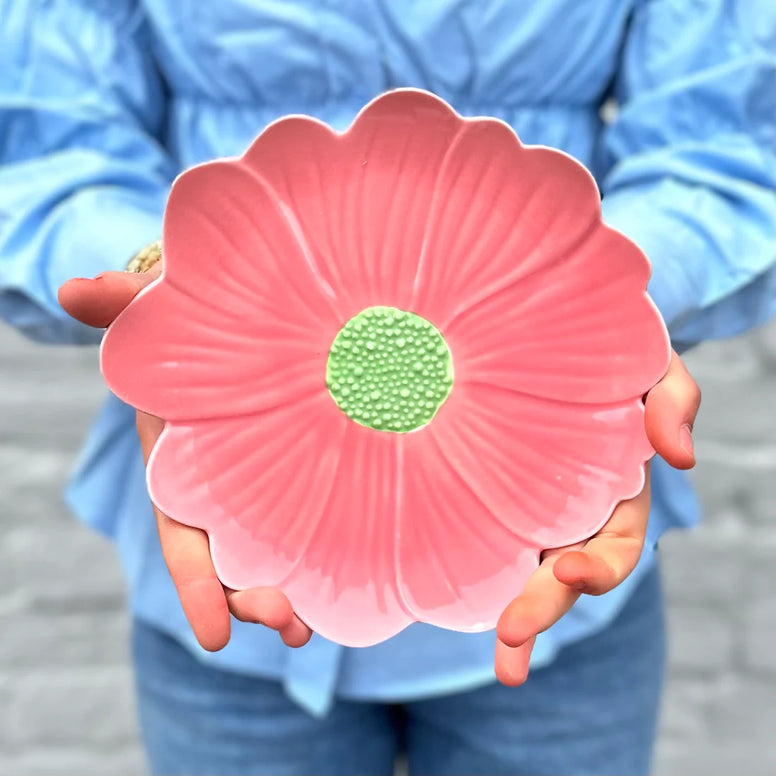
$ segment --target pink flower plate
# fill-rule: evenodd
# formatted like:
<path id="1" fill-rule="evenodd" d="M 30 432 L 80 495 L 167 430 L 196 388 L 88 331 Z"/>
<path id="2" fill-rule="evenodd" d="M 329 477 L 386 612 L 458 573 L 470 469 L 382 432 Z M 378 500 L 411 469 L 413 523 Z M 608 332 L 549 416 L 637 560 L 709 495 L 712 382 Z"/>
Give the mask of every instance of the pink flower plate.
<path id="1" fill-rule="evenodd" d="M 489 630 L 535 569 L 542 549 L 578 542 L 599 530 L 620 500 L 635 496 L 644 485 L 644 463 L 653 453 L 644 431 L 643 394 L 666 373 L 670 353 L 667 332 L 646 290 L 649 262 L 634 244 L 602 223 L 597 185 L 582 165 L 555 149 L 522 146 L 508 125 L 489 118 L 463 119 L 439 98 L 420 90 L 397 90 L 369 102 L 344 134 L 306 116 L 285 117 L 266 128 L 242 157 L 210 162 L 184 172 L 173 184 L 163 226 L 163 277 L 141 293 L 106 332 L 101 365 L 109 386 L 123 400 L 166 421 L 148 465 L 148 489 L 154 504 L 177 521 L 206 530 L 218 575 L 227 587 L 276 586 L 285 591 L 300 617 L 321 635 L 346 645 L 361 646 L 383 641 L 417 620 L 460 631 Z"/>

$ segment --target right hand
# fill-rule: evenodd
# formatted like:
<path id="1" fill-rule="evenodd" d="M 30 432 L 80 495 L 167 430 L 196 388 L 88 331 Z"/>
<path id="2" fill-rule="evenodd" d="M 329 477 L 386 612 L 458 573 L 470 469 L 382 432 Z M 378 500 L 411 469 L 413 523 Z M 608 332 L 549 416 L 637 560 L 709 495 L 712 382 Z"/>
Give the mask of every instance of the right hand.
<path id="1" fill-rule="evenodd" d="M 277 588 L 258 588 L 236 591 L 224 587 L 218 579 L 210 554 L 208 538 L 204 531 L 177 522 L 154 508 L 162 552 L 188 621 L 200 646 L 209 651 L 221 650 L 230 639 L 230 613 L 240 620 L 263 624 L 277 631 L 288 646 L 301 647 L 310 639 L 313 631 L 297 617 L 286 595 Z M 76 278 L 68 281 L 60 288 L 58 298 L 63 309 L 74 318 L 90 326 L 106 328 L 140 291 L 160 275 L 162 267 L 158 264 L 146 273 L 105 272 L 93 279 Z M 164 426 L 164 420 L 137 410 L 137 429 L 145 462 Z"/>

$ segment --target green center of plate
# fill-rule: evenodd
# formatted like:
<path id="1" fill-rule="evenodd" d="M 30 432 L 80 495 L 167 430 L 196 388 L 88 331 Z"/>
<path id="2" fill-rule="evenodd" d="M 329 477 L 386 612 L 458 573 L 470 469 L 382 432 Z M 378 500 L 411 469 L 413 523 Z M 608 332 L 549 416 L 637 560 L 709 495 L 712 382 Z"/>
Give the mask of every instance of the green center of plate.
<path id="1" fill-rule="evenodd" d="M 378 430 L 402 433 L 410 432 L 429 423 L 449 395 L 453 382 L 453 365 L 451 353 L 441 333 L 430 322 L 415 314 L 388 307 L 369 307 L 347 321 L 334 340 L 329 353 L 326 372 L 327 387 L 339 408 L 349 417 L 361 425 Z"/>

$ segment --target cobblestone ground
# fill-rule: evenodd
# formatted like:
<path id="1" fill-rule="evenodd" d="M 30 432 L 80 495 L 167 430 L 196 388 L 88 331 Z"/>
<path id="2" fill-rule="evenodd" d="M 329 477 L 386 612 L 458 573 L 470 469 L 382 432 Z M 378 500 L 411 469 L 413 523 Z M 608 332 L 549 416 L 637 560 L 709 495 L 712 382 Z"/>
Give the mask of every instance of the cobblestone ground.
<path id="1" fill-rule="evenodd" d="M 122 583 L 112 548 L 76 523 L 60 504 L 59 493 L 87 424 L 103 394 L 94 350 L 32 347 L 8 328 L 0 328 L 0 669 L 0 773 L 18 776 L 82 775 L 130 776 L 144 772 L 135 723 L 126 645 L 126 622 L 122 607 Z M 741 339 L 701 347 L 686 359 L 704 389 L 704 408 L 697 427 L 698 484 L 706 509 L 706 524 L 692 534 L 674 535 L 663 543 L 669 604 L 671 665 L 656 768 L 657 776 L 728 776 L 733 773 L 761 776 L 776 773 L 776 510 L 776 407 L 773 388 L 776 371 L 776 326 Z"/>

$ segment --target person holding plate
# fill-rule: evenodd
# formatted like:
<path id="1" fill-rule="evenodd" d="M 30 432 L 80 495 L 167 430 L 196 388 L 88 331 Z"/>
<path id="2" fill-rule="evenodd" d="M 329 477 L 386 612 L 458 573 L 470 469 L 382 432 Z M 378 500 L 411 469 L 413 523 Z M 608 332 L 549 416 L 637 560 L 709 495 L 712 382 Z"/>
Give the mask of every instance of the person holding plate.
<path id="1" fill-rule="evenodd" d="M 283 592 L 271 586 L 236 591 L 221 585 L 204 532 L 152 509 L 145 487 L 145 464 L 162 430 L 162 421 L 110 395 L 92 431 L 66 495 L 76 514 L 116 541 L 128 579 L 140 718 L 153 773 L 392 773 L 396 756 L 404 755 L 411 773 L 648 773 L 664 667 L 662 603 L 656 547 L 663 532 L 697 522 L 697 504 L 681 470 L 694 465 L 691 430 L 701 396 L 677 354 L 703 340 L 737 334 L 773 315 L 773 11 L 769 4 L 664 0 L 590 3 L 554 0 L 517 9 L 511 3 L 311 3 L 227 2 L 189 7 L 162 0 L 97 3 L 70 0 L 38 5 L 9 0 L 0 19 L 0 296 L 0 316 L 39 342 L 92 343 L 160 272 L 162 216 L 177 173 L 213 158 L 240 155 L 259 131 L 286 114 L 310 115 L 344 131 L 368 101 L 399 86 L 425 89 L 449 103 L 461 116 L 492 116 L 514 129 L 523 144 L 559 148 L 591 170 L 600 189 L 604 222 L 638 244 L 653 264 L 649 291 L 668 328 L 675 351 L 665 375 L 646 396 L 646 434 L 657 452 L 643 490 L 619 504 L 605 524 L 590 540 L 545 548 L 541 564 L 492 630 L 465 634 L 417 623 L 375 646 L 350 649 L 313 633 Z M 230 280 L 213 264 L 213 295 Z M 208 222 L 202 203 L 191 230 Z"/>

